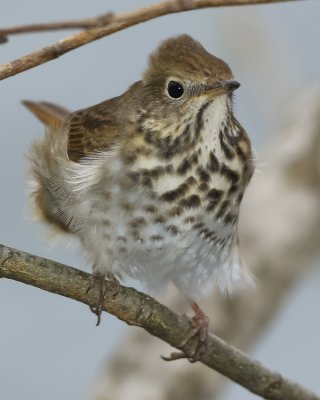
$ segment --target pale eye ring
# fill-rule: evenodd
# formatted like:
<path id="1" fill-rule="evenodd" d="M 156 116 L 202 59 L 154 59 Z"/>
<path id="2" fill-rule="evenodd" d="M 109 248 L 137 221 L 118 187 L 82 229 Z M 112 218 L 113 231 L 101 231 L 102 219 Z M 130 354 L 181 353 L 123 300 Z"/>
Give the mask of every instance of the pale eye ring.
<path id="1" fill-rule="evenodd" d="M 169 96 L 174 99 L 177 99 L 182 97 L 184 93 L 184 88 L 182 84 L 178 82 L 171 80 L 168 83 L 167 87 L 167 91 Z"/>

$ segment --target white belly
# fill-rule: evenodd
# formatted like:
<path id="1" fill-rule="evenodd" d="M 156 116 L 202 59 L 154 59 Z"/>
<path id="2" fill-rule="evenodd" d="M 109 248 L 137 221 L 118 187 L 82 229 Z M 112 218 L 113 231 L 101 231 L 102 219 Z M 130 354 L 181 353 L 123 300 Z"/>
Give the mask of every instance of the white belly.
<path id="1" fill-rule="evenodd" d="M 91 213 L 90 217 L 82 227 L 80 237 L 93 265 L 95 270 L 102 272 L 111 272 L 117 276 L 129 276 L 139 280 L 148 288 L 152 290 L 160 290 L 166 287 L 171 281 L 184 293 L 190 297 L 195 298 L 217 286 L 222 290 L 230 290 L 234 284 L 241 280 L 240 268 L 237 256 L 237 250 L 234 242 L 236 233 L 233 226 L 226 227 L 221 221 L 212 219 L 205 214 L 201 215 L 202 210 L 188 210 L 179 216 L 175 216 L 167 220 L 155 223 L 156 215 L 145 211 L 149 204 L 140 199 L 131 199 L 133 204 L 140 204 L 137 209 L 125 211 L 118 200 L 108 204 L 105 210 L 101 210 Z M 208 230 L 215 232 L 215 236 L 209 237 L 193 229 L 194 223 L 203 224 Z M 144 220 L 143 225 L 138 223 L 134 230 L 130 225 L 130 221 L 139 222 L 139 218 Z M 162 209 L 162 215 L 166 215 L 166 210 Z M 191 221 L 186 224 L 186 218 Z M 167 229 L 172 226 L 172 230 Z"/>

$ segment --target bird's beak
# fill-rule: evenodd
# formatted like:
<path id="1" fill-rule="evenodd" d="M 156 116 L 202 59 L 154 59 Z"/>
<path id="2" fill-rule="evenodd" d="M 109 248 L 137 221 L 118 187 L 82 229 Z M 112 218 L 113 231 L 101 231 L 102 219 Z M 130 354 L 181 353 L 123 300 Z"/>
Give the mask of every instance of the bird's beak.
<path id="1" fill-rule="evenodd" d="M 239 82 L 232 80 L 221 80 L 223 81 L 218 81 L 213 84 L 205 86 L 205 90 L 203 93 L 206 97 L 213 98 L 219 96 L 219 95 L 228 94 L 232 93 L 233 91 L 239 88 L 240 84 Z"/>

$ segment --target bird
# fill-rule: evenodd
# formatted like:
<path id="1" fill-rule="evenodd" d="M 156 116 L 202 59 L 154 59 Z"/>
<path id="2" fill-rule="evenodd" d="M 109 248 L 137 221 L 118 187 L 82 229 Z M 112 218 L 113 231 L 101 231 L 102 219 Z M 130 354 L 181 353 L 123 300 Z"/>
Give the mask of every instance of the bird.
<path id="1" fill-rule="evenodd" d="M 60 233 L 77 237 L 93 270 L 93 278 L 107 279 L 116 284 L 128 276 L 140 281 L 151 291 L 162 290 L 172 283 L 187 298 L 194 312 L 191 328 L 182 346 L 195 337 L 199 338 L 193 350 L 185 356 L 191 361 L 201 360 L 206 344 L 209 320 L 198 303 L 202 296 L 210 293 L 218 287 L 223 293 L 239 286 L 251 285 L 251 275 L 239 256 L 238 243 L 238 221 L 241 201 L 254 170 L 254 160 L 249 137 L 232 112 L 234 92 L 241 85 L 234 79 L 231 69 L 224 61 L 208 52 L 202 45 L 186 34 L 164 40 L 151 55 L 147 67 L 140 80 L 132 84 L 125 93 L 90 107 L 73 112 L 49 102 L 23 101 L 24 105 L 36 115 L 46 126 L 45 136 L 33 142 L 28 154 L 31 189 L 30 193 L 37 216 Z M 99 324 L 105 292 L 101 288 L 99 304 L 92 309 L 97 314 Z"/>

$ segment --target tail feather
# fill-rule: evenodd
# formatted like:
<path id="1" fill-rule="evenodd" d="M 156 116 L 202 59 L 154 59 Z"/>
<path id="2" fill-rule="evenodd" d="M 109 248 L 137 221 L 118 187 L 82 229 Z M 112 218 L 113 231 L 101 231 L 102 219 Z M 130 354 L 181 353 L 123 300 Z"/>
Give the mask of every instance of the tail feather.
<path id="1" fill-rule="evenodd" d="M 34 201 L 34 206 L 35 216 L 43 220 L 65 232 L 69 232 L 69 228 L 68 223 L 59 217 L 63 213 L 62 200 L 57 197 L 54 186 L 63 187 L 62 164 L 68 163 L 68 159 L 66 151 L 67 145 L 67 136 L 64 128 L 64 124 L 70 112 L 66 109 L 57 105 L 47 102 L 35 102 L 27 100 L 22 102 L 36 117 L 46 125 L 46 132 L 44 138 L 35 141 L 32 146 L 28 155 L 29 163 L 31 194 Z"/>
<path id="2" fill-rule="evenodd" d="M 34 141 L 28 153 L 30 194 L 32 198 L 36 217 L 43 220 L 64 233 L 79 232 L 80 227 L 85 225 L 86 218 L 91 213 L 91 206 L 88 200 L 88 191 L 91 186 L 95 191 L 96 179 L 102 174 L 94 172 L 100 170 L 100 165 L 97 161 L 90 163 L 90 159 L 83 163 L 76 163 L 70 160 L 67 152 L 68 144 L 68 130 L 66 119 L 70 113 L 65 108 L 44 102 L 23 101 L 23 103 L 46 125 L 45 136 Z"/>
<path id="3" fill-rule="evenodd" d="M 48 127 L 54 127 L 58 128 L 63 126 L 66 119 L 70 113 L 70 111 L 58 105 L 48 102 L 36 102 L 28 100 L 25 100 L 21 102 L 41 121 Z"/>

